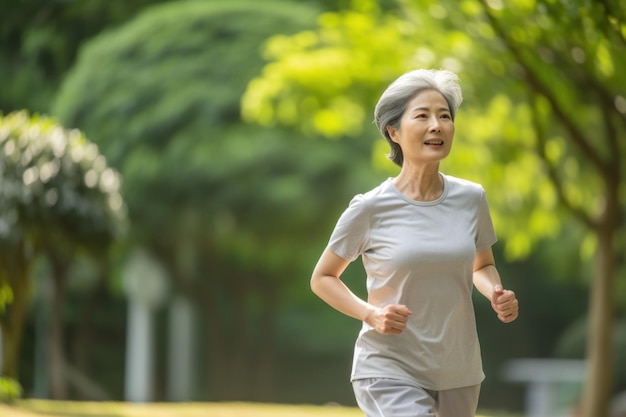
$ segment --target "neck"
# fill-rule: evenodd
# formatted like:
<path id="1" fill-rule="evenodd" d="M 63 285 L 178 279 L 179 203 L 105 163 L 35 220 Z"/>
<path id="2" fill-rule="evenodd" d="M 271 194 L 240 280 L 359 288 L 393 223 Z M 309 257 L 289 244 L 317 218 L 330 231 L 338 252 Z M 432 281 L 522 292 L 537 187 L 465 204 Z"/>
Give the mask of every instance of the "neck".
<path id="1" fill-rule="evenodd" d="M 443 192 L 444 183 L 438 169 L 438 165 L 432 166 L 417 170 L 415 169 L 405 169 L 404 165 L 398 176 L 392 180 L 397 189 L 408 198 L 417 201 L 432 201 L 438 199 Z"/>

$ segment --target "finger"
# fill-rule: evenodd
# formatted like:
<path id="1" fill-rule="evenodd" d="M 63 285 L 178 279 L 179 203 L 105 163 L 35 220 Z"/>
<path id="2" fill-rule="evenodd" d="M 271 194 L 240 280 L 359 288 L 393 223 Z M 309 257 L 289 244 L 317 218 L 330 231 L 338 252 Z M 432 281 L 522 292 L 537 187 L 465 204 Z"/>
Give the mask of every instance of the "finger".
<path id="1" fill-rule="evenodd" d="M 398 313 L 397 312 L 395 316 L 396 320 L 403 322 L 404 323 L 406 323 L 407 322 L 410 315 L 411 314 Z"/>
<path id="2" fill-rule="evenodd" d="M 392 326 L 396 323 L 402 323 L 404 320 L 403 316 L 400 315 L 392 311 L 387 311 L 383 316 L 383 324 L 388 327 Z"/>
<path id="3" fill-rule="evenodd" d="M 507 317 L 515 315 L 519 314 L 518 313 L 517 309 L 510 309 L 512 310 L 507 310 L 499 312 L 498 315 L 500 316 Z"/>
<path id="4" fill-rule="evenodd" d="M 394 319 L 401 316 L 398 312 L 398 310 L 395 306 L 389 305 L 390 306 L 386 306 L 383 310 L 383 316 L 387 319 Z"/>
<path id="5" fill-rule="evenodd" d="M 502 287 L 499 285 L 495 285 L 493 291 L 491 298 L 492 305 L 493 304 L 494 304 L 504 291 Z"/>
<path id="6" fill-rule="evenodd" d="M 497 308 L 511 308 L 511 307 L 515 308 L 518 304 L 518 303 L 517 299 L 513 298 L 511 299 L 503 300 L 496 303 L 495 304 Z"/>
<path id="7" fill-rule="evenodd" d="M 402 332 L 406 327 L 407 317 L 395 313 L 387 315 L 384 319 L 383 324 L 383 332 L 386 333 L 398 334 Z"/>
<path id="8" fill-rule="evenodd" d="M 518 317 L 518 311 L 516 310 L 514 311 L 513 311 L 501 314 L 498 314 L 499 319 L 504 322 L 506 323 L 510 322 L 514 320 Z"/>
<path id="9" fill-rule="evenodd" d="M 404 326 L 408 320 L 408 316 L 406 316 L 399 314 L 395 313 L 395 314 L 389 316 L 389 323 L 392 325 L 398 324 Z"/>
<path id="10" fill-rule="evenodd" d="M 388 320 L 383 323 L 382 333 L 385 334 L 399 334 L 404 330 L 405 326 L 405 324 L 392 320 Z"/>
<path id="11" fill-rule="evenodd" d="M 393 329 L 401 331 L 405 329 L 406 327 L 406 323 L 396 321 L 391 323 L 390 322 L 390 327 Z"/>
<path id="12" fill-rule="evenodd" d="M 498 316 L 509 316 L 518 314 L 518 309 L 516 308 L 511 308 L 507 309 L 499 310 L 497 312 Z"/>
<path id="13" fill-rule="evenodd" d="M 496 298 L 495 301 L 496 304 L 501 304 L 512 301 L 517 299 L 516 298 L 515 293 L 512 291 L 507 290 Z"/>
<path id="14" fill-rule="evenodd" d="M 505 302 L 498 304 L 497 303 L 497 308 L 502 310 L 517 309 L 518 307 L 518 301 L 515 299 L 511 300 L 509 300 Z"/>
<path id="15" fill-rule="evenodd" d="M 508 316 L 500 319 L 504 323 L 510 323 L 516 320 L 517 319 L 517 315 L 512 315 L 514 316 Z"/>
<path id="16" fill-rule="evenodd" d="M 402 316 L 407 317 L 411 315 L 412 314 L 408 307 L 404 305 L 394 305 L 393 308 L 394 311 L 398 314 Z"/>

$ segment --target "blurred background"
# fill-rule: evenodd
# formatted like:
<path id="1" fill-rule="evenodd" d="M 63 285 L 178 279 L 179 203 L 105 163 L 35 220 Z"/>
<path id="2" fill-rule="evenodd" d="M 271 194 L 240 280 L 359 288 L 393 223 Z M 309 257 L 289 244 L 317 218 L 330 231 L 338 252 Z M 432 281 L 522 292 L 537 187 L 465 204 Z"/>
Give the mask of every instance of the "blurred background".
<path id="1" fill-rule="evenodd" d="M 137 401 L 248 401 L 354 405 L 349 378 L 352 348 L 361 324 L 332 310 L 309 291 L 309 275 L 336 221 L 354 194 L 368 190 L 398 171 L 385 157 L 388 148 L 371 122 L 374 105 L 387 84 L 408 69 L 443 68 L 458 72 L 465 97 L 457 118 L 455 146 L 442 171 L 484 184 L 499 238 L 494 250 L 505 287 L 515 290 L 522 306 L 519 320 L 507 326 L 499 322 L 482 296 L 474 298 L 486 376 L 480 408 L 522 412 L 530 407 L 577 408 L 584 417 L 608 416 L 611 400 L 626 389 L 626 103 L 626 6 L 623 1 L 479 0 L 227 0 L 183 1 L 31 0 L 0 3 L 0 336 L 3 397 Z M 358 294 L 365 295 L 365 278 L 359 261 L 346 271 L 345 282 Z"/>

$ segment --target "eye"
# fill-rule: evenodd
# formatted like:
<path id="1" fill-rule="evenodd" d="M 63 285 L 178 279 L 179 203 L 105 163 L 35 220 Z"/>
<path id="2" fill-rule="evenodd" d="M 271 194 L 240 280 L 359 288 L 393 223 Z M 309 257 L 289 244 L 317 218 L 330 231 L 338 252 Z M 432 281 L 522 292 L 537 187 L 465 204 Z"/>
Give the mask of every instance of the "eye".
<path id="1" fill-rule="evenodd" d="M 441 118 L 446 119 L 451 119 L 451 115 L 447 113 L 443 113 L 441 116 Z"/>

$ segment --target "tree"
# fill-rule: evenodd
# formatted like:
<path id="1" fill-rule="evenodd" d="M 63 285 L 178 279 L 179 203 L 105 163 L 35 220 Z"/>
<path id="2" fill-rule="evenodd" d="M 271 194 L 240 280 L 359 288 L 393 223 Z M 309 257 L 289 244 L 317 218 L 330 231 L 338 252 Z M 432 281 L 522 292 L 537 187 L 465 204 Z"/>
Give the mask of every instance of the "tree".
<path id="1" fill-rule="evenodd" d="M 283 123 L 331 136 L 353 132 L 361 134 L 365 113 L 388 82 L 407 68 L 419 66 L 447 68 L 461 73 L 469 107 L 459 114 L 456 150 L 445 166 L 467 177 L 481 181 L 490 192 L 496 226 L 506 238 L 506 251 L 510 258 L 526 256 L 537 239 L 555 236 L 572 218 L 580 221 L 588 232 L 579 249 L 582 256 L 596 255 L 596 270 L 591 281 L 590 313 L 589 364 L 583 406 L 583 416 L 605 416 L 611 391 L 610 374 L 612 353 L 610 340 L 617 292 L 619 271 L 624 271 L 624 217 L 626 202 L 620 184 L 624 184 L 626 98 L 618 91 L 625 78 L 617 69 L 625 66 L 624 14 L 619 2 L 585 2 L 581 4 L 517 1 L 481 1 L 452 2 L 398 2 L 399 13 L 384 14 L 371 2 L 356 2 L 353 10 L 325 15 L 316 31 L 297 34 L 291 37 L 277 36 L 267 43 L 267 52 L 273 59 L 250 85 L 242 102 L 246 119 L 262 124 Z M 379 156 L 386 145 L 380 140 L 374 149 Z M 388 164 L 376 162 L 377 166 L 388 169 Z M 511 219 L 525 219 L 514 224 Z"/>
<path id="2" fill-rule="evenodd" d="M 294 132 L 285 128 L 267 129 L 242 124 L 239 109 L 240 98 L 249 80 L 265 63 L 259 48 L 265 38 L 276 33 L 292 33 L 312 26 L 318 10 L 286 2 L 236 2 L 230 3 L 186 1 L 151 9 L 128 24 L 88 42 L 58 96 L 53 111 L 67 125 L 79 127 L 90 135 L 125 178 L 123 193 L 128 204 L 133 244 L 142 244 L 165 263 L 177 291 L 192 300 L 203 316 L 210 399 L 267 399 L 272 385 L 268 369 L 272 366 L 274 319 L 286 289 L 298 283 L 293 277 L 309 275 L 311 254 L 324 231 L 319 225 L 319 212 L 335 213 L 352 186 L 368 177 L 360 176 L 363 158 L 351 160 L 345 155 L 368 155 L 369 143 L 344 141 L 339 148 L 319 146 L 317 141 L 294 137 Z"/>
<path id="3" fill-rule="evenodd" d="M 107 0 L 55 2 L 43 0 L 34 0 L 26 2 L 5 2 L 2 6 L 2 14 L 0 22 L 0 89 L 3 93 L 0 99 L 0 109 L 6 113 L 23 109 L 28 109 L 32 112 L 48 113 L 55 94 L 65 74 L 75 61 L 77 52 L 82 42 L 96 35 L 108 27 L 119 25 L 150 5 L 161 3 L 168 0 L 139 0 L 131 2 L 111 2 Z"/>
<path id="4" fill-rule="evenodd" d="M 11 294 L 8 306 L 0 317 L 3 334 L 3 375 L 16 379 L 22 330 L 27 311 L 30 294 L 30 272 L 36 257 L 46 255 L 52 267 L 51 273 L 56 289 L 51 326 L 51 363 L 53 378 L 53 391 L 58 398 L 65 395 L 62 312 L 64 305 L 64 287 L 68 266 L 78 253 L 86 253 L 98 259 L 104 257 L 107 249 L 121 232 L 125 218 L 125 205 L 119 192 L 120 182 L 119 174 L 109 167 L 97 148 L 78 130 L 68 131 L 46 116 L 31 116 L 22 110 L 0 118 L 0 179 L 2 184 L 0 194 L 0 287 Z"/>
<path id="5" fill-rule="evenodd" d="M 3 93 L 0 99 L 0 109 L 6 113 L 26 108 L 33 112 L 48 112 L 56 94 L 68 70 L 73 66 L 82 43 L 109 29 L 117 27 L 127 22 L 147 8 L 171 1 L 172 0 L 137 0 L 130 2 L 113 2 L 105 0 L 51 2 L 46 0 L 31 0 L 27 2 L 5 2 L 2 6 L 2 14 L 0 18 L 0 89 Z M 299 3 L 308 3 L 313 7 L 336 10 L 348 5 L 350 0 L 298 0 Z M 392 4 L 393 0 L 384 1 Z"/>
<path id="6" fill-rule="evenodd" d="M 616 280 L 619 269 L 626 266 L 620 256 L 624 249 L 624 217 L 626 201 L 619 185 L 625 180 L 626 99 L 618 91 L 625 78 L 616 69 L 625 65 L 626 39 L 626 17 L 618 2 L 589 3 L 582 7 L 567 5 L 557 8 L 547 2 L 535 9 L 525 10 L 522 4 L 513 10 L 490 6 L 481 0 L 485 14 L 496 34 L 522 68 L 520 77 L 530 89 L 528 101 L 532 112 L 533 127 L 536 137 L 536 152 L 542 160 L 561 204 L 586 226 L 597 245 L 596 267 L 591 286 L 589 332 L 587 355 L 589 362 L 581 414 L 586 417 L 607 415 L 609 399 L 612 391 L 611 375 L 613 366 L 612 333 L 614 325 Z M 510 23 L 519 22 L 520 12 L 527 19 L 540 19 L 548 27 L 560 25 L 559 30 L 550 31 L 550 37 L 539 31 L 527 30 L 524 36 L 517 39 L 509 34 Z M 577 160 L 581 170 L 573 174 L 566 165 Z M 557 154 L 551 153 L 556 143 L 563 150 Z M 590 199 L 581 201 L 580 196 L 589 195 Z"/>

